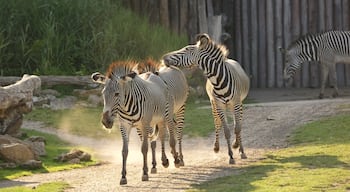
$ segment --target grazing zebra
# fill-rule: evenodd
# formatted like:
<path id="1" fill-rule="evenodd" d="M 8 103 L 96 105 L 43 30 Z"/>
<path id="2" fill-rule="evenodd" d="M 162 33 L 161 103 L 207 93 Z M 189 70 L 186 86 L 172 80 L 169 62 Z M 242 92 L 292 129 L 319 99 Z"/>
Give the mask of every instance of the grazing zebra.
<path id="1" fill-rule="evenodd" d="M 184 166 L 183 156 L 182 151 L 182 132 L 184 124 L 185 103 L 187 99 L 188 93 L 188 86 L 187 81 L 185 76 L 181 70 L 174 66 L 165 66 L 164 64 L 155 61 L 151 59 L 149 59 L 144 62 L 138 64 L 136 69 L 138 73 L 142 73 L 150 71 L 150 72 L 157 73 L 161 79 L 165 82 L 168 87 L 170 95 L 174 98 L 174 114 L 176 126 L 177 140 L 179 148 L 179 154 L 180 166 Z M 164 152 L 164 148 L 162 146 L 162 153 Z"/>
<path id="2" fill-rule="evenodd" d="M 216 132 L 216 136 L 214 146 L 214 151 L 219 152 L 219 135 L 221 127 L 223 127 L 228 147 L 228 153 L 230 158 L 229 163 L 234 165 L 233 153 L 231 147 L 231 129 L 228 127 L 225 114 L 227 110 L 231 111 L 234 118 L 234 123 L 236 138 L 235 144 L 232 146 L 235 148 L 239 147 L 242 159 L 247 158 L 243 148 L 241 138 L 242 116 L 243 115 L 242 102 L 248 94 L 250 81 L 240 64 L 233 60 L 227 58 L 228 51 L 224 46 L 217 44 L 211 40 L 207 34 L 201 34 L 197 36 L 197 43 L 194 45 L 189 45 L 179 50 L 168 53 L 162 57 L 166 65 L 170 65 L 188 67 L 198 65 L 207 77 L 206 90 L 210 99 Z"/>
<path id="3" fill-rule="evenodd" d="M 115 116 L 119 117 L 119 126 L 123 140 L 122 155 L 123 160 L 122 171 L 122 177 L 119 184 L 127 184 L 126 173 L 126 161 L 128 154 L 128 144 L 130 131 L 132 127 L 136 127 L 139 134 L 142 140 L 142 145 L 141 149 L 143 156 L 143 170 L 142 181 L 148 181 L 147 155 L 148 149 L 148 138 L 151 134 L 154 142 L 154 136 L 158 133 L 162 136 L 166 125 L 168 128 L 170 137 L 169 142 L 176 163 L 179 163 L 175 146 L 176 144 L 174 133 L 173 110 L 173 106 L 170 102 L 170 96 L 167 87 L 161 78 L 149 72 L 138 76 L 132 69 L 136 63 L 130 61 L 126 62 L 116 62 L 111 64 L 105 76 L 97 72 L 91 75 L 92 80 L 105 85 L 102 91 L 104 102 L 102 121 L 103 125 L 107 128 L 112 128 Z M 165 125 L 159 127 L 155 130 L 151 129 L 157 125 Z"/>
<path id="4" fill-rule="evenodd" d="M 284 80 L 290 83 L 295 74 L 297 69 L 299 69 L 301 64 L 307 61 L 320 61 L 322 74 L 321 79 L 321 85 L 319 97 L 321 100 L 324 96 L 324 91 L 328 75 L 329 75 L 330 79 L 330 85 L 334 88 L 333 97 L 339 96 L 337 84 L 336 68 L 335 63 L 350 63 L 350 31 L 329 31 L 324 33 L 316 34 L 310 34 L 302 37 L 297 40 L 290 45 L 285 52 L 285 57 L 286 63 L 284 71 Z"/>

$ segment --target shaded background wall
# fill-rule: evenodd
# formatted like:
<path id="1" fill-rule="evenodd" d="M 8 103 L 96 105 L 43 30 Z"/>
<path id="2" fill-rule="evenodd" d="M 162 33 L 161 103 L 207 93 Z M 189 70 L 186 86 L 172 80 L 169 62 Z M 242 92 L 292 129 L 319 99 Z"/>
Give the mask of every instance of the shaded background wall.
<path id="1" fill-rule="evenodd" d="M 187 34 L 192 44 L 195 35 L 202 32 L 208 32 L 213 25 L 210 22 L 212 16 L 218 15 L 222 15 L 222 27 L 224 31 L 231 35 L 231 38 L 224 42 L 230 51 L 230 57 L 240 62 L 251 78 L 251 86 L 254 88 L 261 88 L 284 87 L 282 73 L 284 65 L 283 60 L 283 56 L 279 50 L 280 47 L 285 48 L 292 42 L 304 34 L 322 32 L 329 30 L 349 30 L 350 26 L 350 14 L 349 16 L 350 2 L 347 0 L 129 0 L 124 0 L 123 4 L 140 14 L 148 17 L 151 23 L 160 24 L 169 28 L 175 33 L 182 33 Z M 297 74 L 294 81 L 294 87 L 318 87 L 320 83 L 319 67 L 317 62 L 305 63 Z M 341 87 L 350 85 L 350 65 L 337 64 L 338 84 Z"/>

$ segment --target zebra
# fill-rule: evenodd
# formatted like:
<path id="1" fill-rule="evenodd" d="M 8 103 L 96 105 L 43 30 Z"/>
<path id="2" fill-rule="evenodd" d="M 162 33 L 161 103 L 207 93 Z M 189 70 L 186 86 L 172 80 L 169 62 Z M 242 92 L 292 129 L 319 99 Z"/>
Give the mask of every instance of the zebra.
<path id="1" fill-rule="evenodd" d="M 111 64 L 105 76 L 97 72 L 93 73 L 91 77 L 94 82 L 105 84 L 102 92 L 104 103 L 102 118 L 102 124 L 107 128 L 112 128 L 114 122 L 114 118 L 118 115 L 119 123 L 119 128 L 121 132 L 123 142 L 122 151 L 122 157 L 123 161 L 122 168 L 122 177 L 120 181 L 121 185 L 127 184 L 126 171 L 126 161 L 128 154 L 128 146 L 129 136 L 131 128 L 135 127 L 142 140 L 142 145 L 141 149 L 143 156 L 143 170 L 142 181 L 148 181 L 148 168 L 147 163 L 148 137 L 151 137 L 153 142 L 158 134 L 162 137 L 164 131 L 164 127 L 167 126 L 170 135 L 169 142 L 175 162 L 179 163 L 175 146 L 176 144 L 174 133 L 173 110 L 173 106 L 170 102 L 170 96 L 167 87 L 161 78 L 150 72 L 145 74 L 137 75 L 132 69 L 136 63 L 131 61 L 119 61 Z M 159 126 L 155 130 L 151 129 L 156 125 L 165 125 Z M 151 143 L 152 151 L 154 146 Z"/>
<path id="2" fill-rule="evenodd" d="M 232 113 L 234 121 L 233 125 L 235 129 L 236 139 L 235 143 L 232 147 L 235 148 L 239 147 L 239 151 L 243 160 L 247 158 L 242 144 L 241 133 L 243 110 L 243 100 L 247 97 L 250 84 L 249 78 L 238 62 L 227 58 L 228 52 L 225 46 L 216 43 L 206 34 L 199 34 L 197 37 L 197 43 L 193 45 L 189 45 L 179 50 L 168 53 L 163 56 L 164 64 L 169 65 L 187 67 L 198 66 L 204 73 L 207 78 L 206 86 L 206 90 L 210 100 L 212 109 L 216 133 L 214 148 L 215 153 L 219 151 L 219 139 L 220 129 L 224 127 L 224 132 L 228 147 L 229 163 L 234 164 L 235 163 L 231 147 L 231 131 L 227 125 L 226 114 L 228 110 Z"/>
<path id="3" fill-rule="evenodd" d="M 176 126 L 177 140 L 179 148 L 179 155 L 178 157 L 180 161 L 179 166 L 184 166 L 183 156 L 182 149 L 182 132 L 184 125 L 185 105 L 188 95 L 188 87 L 187 80 L 183 72 L 178 68 L 174 66 L 166 66 L 161 62 L 157 62 L 150 58 L 145 61 L 138 64 L 135 70 L 139 73 L 144 73 L 149 71 L 158 74 L 161 79 L 165 82 L 168 87 L 170 94 L 173 98 L 174 104 L 174 114 Z M 162 146 L 162 153 L 164 150 Z"/>
<path id="4" fill-rule="evenodd" d="M 324 33 L 314 34 L 310 34 L 303 36 L 297 40 L 290 44 L 287 50 L 282 50 L 282 53 L 285 53 L 285 57 L 284 80 L 290 84 L 297 70 L 300 68 L 301 64 L 307 61 L 319 61 L 321 65 L 321 86 L 319 96 L 320 100 L 324 97 L 324 92 L 328 75 L 330 78 L 330 86 L 334 88 L 333 97 L 337 97 L 339 95 L 337 83 L 336 68 L 335 63 L 350 63 L 350 31 L 329 31 Z"/>

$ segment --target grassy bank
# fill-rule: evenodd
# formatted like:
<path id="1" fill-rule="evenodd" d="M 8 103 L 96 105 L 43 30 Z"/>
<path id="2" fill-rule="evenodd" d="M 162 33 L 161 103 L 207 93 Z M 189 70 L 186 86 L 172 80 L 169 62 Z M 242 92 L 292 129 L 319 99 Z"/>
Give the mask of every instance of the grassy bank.
<path id="1" fill-rule="evenodd" d="M 311 123 L 299 128 L 292 137 L 290 142 L 293 146 L 268 154 L 266 159 L 262 161 L 238 170 L 239 173 L 231 176 L 218 179 L 193 186 L 195 189 L 190 191 L 252 191 L 256 192 L 269 191 L 350 191 L 350 145 L 350 115 L 343 115 L 334 117 Z"/>
<path id="2" fill-rule="evenodd" d="M 30 136 L 41 136 L 45 138 L 47 142 L 46 147 L 47 156 L 43 157 L 40 157 L 40 159 L 43 163 L 43 168 L 35 170 L 28 170 L 19 168 L 11 169 L 2 169 L 0 172 L 0 180 L 7 179 L 11 179 L 23 176 L 30 175 L 37 173 L 43 173 L 52 172 L 71 169 L 75 168 L 79 168 L 87 166 L 96 164 L 95 160 L 88 162 L 82 162 L 79 164 L 74 164 L 55 162 L 54 158 L 63 153 L 70 151 L 73 147 L 75 148 L 76 146 L 72 146 L 66 142 L 65 142 L 60 139 L 55 135 L 47 134 L 35 131 L 29 130 L 23 130 Z"/>

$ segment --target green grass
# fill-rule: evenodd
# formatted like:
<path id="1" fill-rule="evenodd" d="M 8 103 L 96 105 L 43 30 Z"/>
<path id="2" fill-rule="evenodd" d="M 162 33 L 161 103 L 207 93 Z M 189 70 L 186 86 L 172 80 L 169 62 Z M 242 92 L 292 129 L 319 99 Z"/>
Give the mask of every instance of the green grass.
<path id="1" fill-rule="evenodd" d="M 299 128 L 290 139 L 293 146 L 288 148 L 269 153 L 265 159 L 247 167 L 237 169 L 238 173 L 231 176 L 221 178 L 198 185 L 193 185 L 194 189 L 189 191 L 252 191 L 256 192 L 273 191 L 350 191 L 350 115 L 341 115 L 311 123 Z"/>
<path id="2" fill-rule="evenodd" d="M 38 185 L 35 189 L 36 192 L 49 192 L 47 191 L 54 192 L 63 192 L 64 190 L 65 189 L 69 187 L 69 186 L 67 183 L 63 182 L 54 182 L 50 183 L 44 183 L 40 185 Z M 0 192 L 20 192 L 18 191 L 25 192 L 30 192 L 34 191 L 34 189 L 27 187 L 8 187 L 6 188 L 2 188 L 1 187 Z"/>
<path id="3" fill-rule="evenodd" d="M 89 162 L 82 162 L 79 164 L 74 164 L 62 163 L 54 161 L 54 158 L 63 153 L 70 151 L 74 147 L 74 148 L 77 146 L 72 146 L 69 144 L 61 140 L 55 135 L 47 134 L 35 131 L 29 130 L 24 129 L 23 131 L 27 133 L 27 135 L 32 136 L 41 136 L 45 138 L 47 142 L 46 147 L 47 157 L 40 157 L 40 159 L 43 163 L 43 168 L 35 170 L 25 170 L 20 168 L 8 169 L 2 169 L 0 172 L 0 180 L 7 179 L 12 179 L 17 178 L 22 176 L 31 175 L 37 173 L 43 173 L 52 172 L 71 169 L 84 167 L 96 164 L 96 159 Z"/>
<path id="4" fill-rule="evenodd" d="M 0 40 L 0 75 L 13 75 L 20 76 L 24 73 L 43 75 L 75 75 L 90 74 L 96 70 L 104 71 L 112 61 L 127 59 L 144 59 L 151 56 L 157 58 L 169 51 L 182 47 L 188 43 L 187 36 L 174 34 L 159 25 L 150 25 L 146 17 L 142 17 L 123 7 L 120 0 L 58 0 L 0 0 Z"/>

